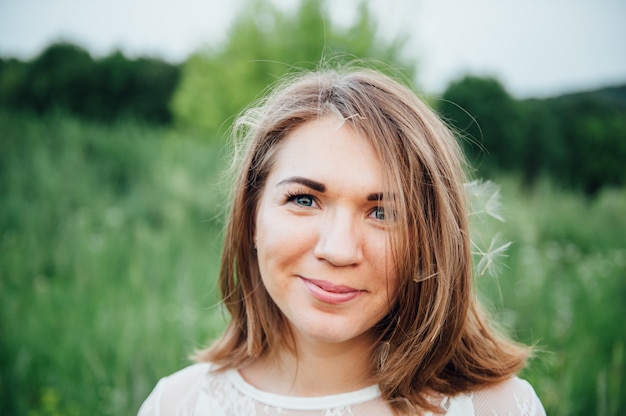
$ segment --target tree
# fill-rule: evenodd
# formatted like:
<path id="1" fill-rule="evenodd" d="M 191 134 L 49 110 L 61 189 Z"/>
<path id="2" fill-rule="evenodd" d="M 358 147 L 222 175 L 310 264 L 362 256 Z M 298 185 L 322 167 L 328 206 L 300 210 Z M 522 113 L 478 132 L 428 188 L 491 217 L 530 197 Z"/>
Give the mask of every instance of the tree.
<path id="1" fill-rule="evenodd" d="M 502 169 L 519 170 L 521 166 L 523 143 L 523 126 L 521 113 L 517 103 L 496 79 L 467 76 L 459 80 L 451 83 L 443 94 L 443 99 L 439 109 L 443 117 L 447 119 L 463 137 L 462 143 L 469 160 L 484 174 L 488 176 Z"/>
<path id="2" fill-rule="evenodd" d="M 563 185 L 583 189 L 591 195 L 606 186 L 623 186 L 626 182 L 626 171 L 623 167 L 626 159 L 626 86 L 616 87 L 540 100 L 535 99 L 519 101 L 513 99 L 496 79 L 467 76 L 462 79 L 451 83 L 444 93 L 440 111 L 466 139 L 462 142 L 470 159 L 479 169 L 481 175 L 491 176 L 502 171 L 511 171 L 522 174 L 526 183 L 530 184 L 540 177 L 546 175 Z"/>
<path id="3" fill-rule="evenodd" d="M 545 100 L 530 99 L 519 103 L 522 115 L 524 139 L 520 157 L 520 166 L 524 181 L 528 186 L 543 176 L 561 177 L 567 168 L 568 153 L 558 119 L 551 107 Z"/>
<path id="4" fill-rule="evenodd" d="M 147 58 L 129 59 L 120 52 L 116 52 L 98 62 L 99 72 L 98 93 L 93 96 L 98 105 L 96 112 L 100 118 L 108 120 L 118 117 L 134 117 L 153 122 L 165 123 L 171 121 L 171 115 L 169 111 L 169 104 L 179 79 L 180 71 L 178 67 L 157 59 Z"/>
<path id="5" fill-rule="evenodd" d="M 586 93 L 572 94 L 547 100 L 547 103 L 558 118 L 559 128 L 563 137 L 563 144 L 568 156 L 566 165 L 558 178 L 564 183 L 571 186 L 581 187 L 591 195 L 604 186 L 623 186 L 626 182 L 626 170 L 623 165 L 626 158 L 626 86 Z"/>
<path id="6" fill-rule="evenodd" d="M 25 83 L 25 76 L 27 64 L 16 59 L 0 59 L 0 108 L 9 108 L 16 105 L 16 103 L 23 92 Z"/>
<path id="7" fill-rule="evenodd" d="M 153 122 L 165 123 L 170 121 L 169 103 L 179 78 L 180 71 L 179 67 L 157 59 L 145 58 L 129 59 L 118 51 L 100 60 L 94 60 L 88 52 L 78 45 L 63 42 L 50 45 L 38 56 L 29 62 L 22 62 L 14 59 L 0 60 L 0 108 L 32 111 L 39 114 L 58 110 L 89 119 L 104 121 L 110 121 L 123 117 L 131 117 Z"/>
<path id="8" fill-rule="evenodd" d="M 88 105 L 88 98 L 91 94 L 93 83 L 92 78 L 95 72 L 95 64 L 89 53 L 84 49 L 76 45 L 68 43 L 57 43 L 49 46 L 27 66 L 21 90 L 17 98 L 16 107 L 21 108 L 27 108 L 34 109 L 37 113 L 42 113 L 50 109 L 68 109 L 72 111 L 80 111 Z"/>
<path id="9" fill-rule="evenodd" d="M 412 79 L 415 71 L 414 63 L 402 59 L 400 54 L 405 38 L 388 44 L 380 43 L 376 37 L 376 26 L 364 1 L 360 6 L 357 21 L 351 26 L 344 29 L 335 26 L 325 18 L 324 0 L 302 0 L 294 15 L 280 11 L 269 2 L 252 1 L 237 18 L 224 44 L 197 52 L 186 62 L 182 71 L 181 81 L 175 93 L 171 106 L 177 125 L 201 129 L 212 136 L 216 136 L 222 126 L 229 125 L 233 118 L 244 106 L 262 93 L 264 89 L 286 73 L 296 69 L 312 69 L 324 62 L 339 63 L 356 59 L 376 59 L 401 69 L 405 77 Z"/>

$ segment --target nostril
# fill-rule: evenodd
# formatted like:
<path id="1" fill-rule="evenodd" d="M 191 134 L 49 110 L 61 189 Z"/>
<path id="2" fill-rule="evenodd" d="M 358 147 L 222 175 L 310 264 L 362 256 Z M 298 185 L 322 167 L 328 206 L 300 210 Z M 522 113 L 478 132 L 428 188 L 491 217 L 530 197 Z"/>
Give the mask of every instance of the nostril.
<path id="1" fill-rule="evenodd" d="M 357 266 L 361 261 L 363 256 L 360 243 L 356 237 L 345 234 L 342 235 L 333 234 L 325 236 L 319 240 L 315 248 L 315 254 L 318 259 L 324 260 L 337 266 Z"/>

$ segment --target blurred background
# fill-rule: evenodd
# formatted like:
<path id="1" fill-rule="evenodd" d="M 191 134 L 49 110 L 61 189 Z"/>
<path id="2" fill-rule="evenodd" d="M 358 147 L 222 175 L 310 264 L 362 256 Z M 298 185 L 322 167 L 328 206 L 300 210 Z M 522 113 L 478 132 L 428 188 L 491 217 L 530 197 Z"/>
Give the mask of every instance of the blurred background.
<path id="1" fill-rule="evenodd" d="M 618 415 L 626 411 L 626 141 L 626 3 L 620 0 L 527 2 L 438 0 L 357 1 L 289 0 L 80 2 L 68 0 L 0 0 L 0 415 L 133 415 L 159 378 L 189 364 L 188 355 L 221 332 L 225 321 L 215 289 L 228 184 L 224 171 L 232 154 L 227 132 L 236 114 L 282 75 L 293 70 L 362 60 L 405 81 L 459 131 L 459 137 L 473 168 L 471 177 L 494 180 L 501 188 L 502 218 L 474 222 L 477 252 L 488 250 L 496 233 L 512 243 L 497 275 L 477 273 L 479 295 L 515 339 L 536 345 L 540 351 L 522 375 L 533 383 L 550 415 Z M 489 210 L 494 200 L 487 200 L 482 210 Z"/>

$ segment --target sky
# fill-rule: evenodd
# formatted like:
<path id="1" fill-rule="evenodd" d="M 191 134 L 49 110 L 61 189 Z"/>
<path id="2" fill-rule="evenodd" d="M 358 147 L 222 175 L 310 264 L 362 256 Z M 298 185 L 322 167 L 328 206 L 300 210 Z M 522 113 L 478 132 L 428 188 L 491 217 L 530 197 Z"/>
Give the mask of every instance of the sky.
<path id="1" fill-rule="evenodd" d="M 378 22 L 379 36 L 389 40 L 399 36 L 408 36 L 405 53 L 418 61 L 418 86 L 428 93 L 441 93 L 450 82 L 468 74 L 497 77 L 510 93 L 519 98 L 542 97 L 626 83 L 626 0 L 369 0 L 368 4 Z M 103 56 L 118 48 L 131 56 L 155 56 L 179 63 L 200 47 L 222 43 L 237 12 L 245 4 L 244 0 L 18 0 L 0 0 L 0 56 L 30 59 L 53 41 L 66 40 L 78 43 L 97 56 Z M 339 25 L 348 25 L 354 17 L 358 0 L 328 0 L 328 19 Z M 281 8 L 292 10 L 299 0 L 271 0 Z"/>

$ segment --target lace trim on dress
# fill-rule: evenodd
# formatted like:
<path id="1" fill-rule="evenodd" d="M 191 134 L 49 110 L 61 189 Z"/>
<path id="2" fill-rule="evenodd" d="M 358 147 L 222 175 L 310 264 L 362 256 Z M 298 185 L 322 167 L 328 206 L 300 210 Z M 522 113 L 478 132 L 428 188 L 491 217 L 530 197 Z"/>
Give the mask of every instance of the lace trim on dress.
<path id="1" fill-rule="evenodd" d="M 266 392 L 258 389 L 246 382 L 237 370 L 232 369 L 224 373 L 225 377 L 244 395 L 264 404 L 276 407 L 287 408 L 294 410 L 318 410 L 356 405 L 376 399 L 380 397 L 381 393 L 377 385 L 370 386 L 362 389 L 346 393 L 325 396 L 309 397 L 285 396 Z"/>
<path id="2" fill-rule="evenodd" d="M 237 370 L 229 370 L 223 373 L 211 371 L 212 364 L 205 363 L 193 365 L 161 380 L 143 404 L 139 412 L 139 416 L 239 416 L 243 415 L 250 416 L 374 416 L 389 415 L 393 413 L 386 402 L 382 398 L 379 388 L 375 386 L 343 394 L 315 397 L 305 397 L 283 396 L 259 390 L 245 381 Z M 506 381 L 471 392 L 450 397 L 440 397 L 440 405 L 446 416 L 545 416 L 545 411 L 538 397 L 529 383 L 516 377 Z M 426 411 L 425 415 L 433 416 Z"/>

